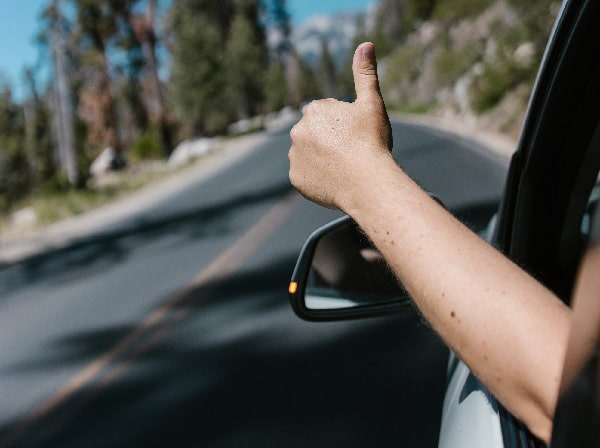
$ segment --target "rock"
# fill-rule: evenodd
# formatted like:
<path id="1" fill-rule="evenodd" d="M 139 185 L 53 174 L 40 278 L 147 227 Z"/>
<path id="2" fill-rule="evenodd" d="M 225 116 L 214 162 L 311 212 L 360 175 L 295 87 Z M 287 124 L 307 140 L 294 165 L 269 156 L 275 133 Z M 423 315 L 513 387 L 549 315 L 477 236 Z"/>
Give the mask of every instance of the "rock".
<path id="1" fill-rule="evenodd" d="M 37 222 L 37 213 L 33 207 L 27 207 L 16 211 L 11 215 L 10 220 L 10 224 L 14 227 L 18 228 L 31 227 Z"/>
<path id="2" fill-rule="evenodd" d="M 215 137 L 211 138 L 207 137 L 204 137 L 193 140 L 187 140 L 182 142 L 174 149 L 169 158 L 168 165 L 173 166 L 178 166 L 183 165 L 194 159 L 203 155 L 213 149 L 220 139 Z"/>
<path id="3" fill-rule="evenodd" d="M 125 161 L 121 153 L 116 151 L 110 147 L 106 147 L 93 162 L 90 167 L 90 174 L 95 177 L 105 174 L 110 171 L 125 168 Z"/>
<path id="4" fill-rule="evenodd" d="M 243 119 L 228 126 L 228 133 L 231 135 L 238 135 L 261 129 L 263 126 L 263 119 L 260 115 L 252 118 Z"/>
<path id="5" fill-rule="evenodd" d="M 530 67 L 534 60 L 535 56 L 535 45 L 531 42 L 526 42 L 519 45 L 515 50 L 513 54 L 513 58 L 515 62 L 519 67 L 526 68 Z"/>
<path id="6" fill-rule="evenodd" d="M 298 112 L 294 109 L 288 106 L 284 108 L 279 111 L 268 114 L 265 119 L 265 129 L 268 131 L 266 132 L 275 133 L 279 132 L 288 126 L 290 122 L 298 119 Z"/>

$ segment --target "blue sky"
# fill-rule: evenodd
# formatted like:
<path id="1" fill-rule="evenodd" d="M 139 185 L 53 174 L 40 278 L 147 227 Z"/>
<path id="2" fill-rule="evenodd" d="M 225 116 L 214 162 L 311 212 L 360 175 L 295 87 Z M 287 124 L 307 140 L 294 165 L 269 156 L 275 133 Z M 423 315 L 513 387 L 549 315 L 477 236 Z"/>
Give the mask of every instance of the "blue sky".
<path id="1" fill-rule="evenodd" d="M 48 2 L 48 0 L 0 0 L 0 61 L 0 81 L 6 77 L 12 86 L 17 98 L 22 95 L 21 89 L 22 71 L 25 65 L 33 66 L 38 58 L 38 50 L 34 42 L 34 38 L 39 29 L 39 16 L 42 9 Z M 297 24 L 314 15 L 321 14 L 328 14 L 340 11 L 358 11 L 365 10 L 367 6 L 373 0 L 288 0 L 288 8 L 292 18 L 292 22 Z"/>

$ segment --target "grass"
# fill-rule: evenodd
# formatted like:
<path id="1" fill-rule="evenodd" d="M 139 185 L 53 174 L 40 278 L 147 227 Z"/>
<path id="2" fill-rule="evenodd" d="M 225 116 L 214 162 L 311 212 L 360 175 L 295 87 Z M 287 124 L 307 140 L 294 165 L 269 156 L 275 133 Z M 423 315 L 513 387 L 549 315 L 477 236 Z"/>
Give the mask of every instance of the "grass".
<path id="1" fill-rule="evenodd" d="M 416 103 L 404 102 L 397 104 L 391 104 L 388 109 L 393 112 L 397 112 L 409 114 L 426 114 L 432 111 L 436 107 L 437 103 Z"/>
<path id="2" fill-rule="evenodd" d="M 483 52 L 482 46 L 477 43 L 472 43 L 459 49 L 441 48 L 436 55 L 434 62 L 435 76 L 438 83 L 443 86 L 452 84 L 458 80 L 463 74 L 469 70 L 478 59 L 480 59 Z"/>
<path id="3" fill-rule="evenodd" d="M 14 211 L 29 207 L 34 208 L 37 218 L 34 228 L 42 227 L 64 219 L 84 213 L 131 193 L 152 182 L 167 176 L 177 171 L 163 171 L 130 170 L 115 173 L 111 176 L 109 184 L 104 186 L 90 187 L 78 189 L 47 189 L 29 197 L 15 204 L 10 211 L 0 216 L 0 234 L 10 228 L 10 216 Z"/>

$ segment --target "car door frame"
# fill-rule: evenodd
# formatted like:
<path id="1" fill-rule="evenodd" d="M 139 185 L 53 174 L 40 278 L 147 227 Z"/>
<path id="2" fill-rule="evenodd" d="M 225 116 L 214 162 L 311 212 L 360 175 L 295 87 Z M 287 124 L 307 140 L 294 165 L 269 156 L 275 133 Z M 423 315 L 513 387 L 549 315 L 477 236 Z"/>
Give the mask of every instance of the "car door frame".
<path id="1" fill-rule="evenodd" d="M 600 142 L 598 119 L 600 115 L 600 44 L 600 3 L 594 0 L 564 0 L 549 41 L 532 94 L 518 146 L 512 158 L 492 244 L 544 284 L 568 305 L 583 246 L 576 240 L 589 193 L 596 181 L 600 159 L 597 152 Z M 499 413 L 505 448 L 545 446 L 503 407 L 499 404 Z"/>

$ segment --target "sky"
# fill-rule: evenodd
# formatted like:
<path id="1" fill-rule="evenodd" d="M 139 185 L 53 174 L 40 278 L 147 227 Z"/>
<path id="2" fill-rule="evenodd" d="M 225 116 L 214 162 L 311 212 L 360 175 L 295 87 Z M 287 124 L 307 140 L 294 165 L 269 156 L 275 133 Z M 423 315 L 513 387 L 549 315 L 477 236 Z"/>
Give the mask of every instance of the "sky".
<path id="1" fill-rule="evenodd" d="M 34 42 L 35 35 L 39 30 L 39 18 L 42 8 L 47 4 L 49 0 L 0 0 L 0 54 L 0 83 L 6 78 L 11 85 L 16 98 L 19 99 L 22 95 L 21 85 L 23 66 L 32 66 L 37 62 L 39 51 Z M 293 24 L 298 24 L 315 15 L 329 14 L 341 11 L 364 11 L 373 0 L 287 0 L 288 8 Z"/>

